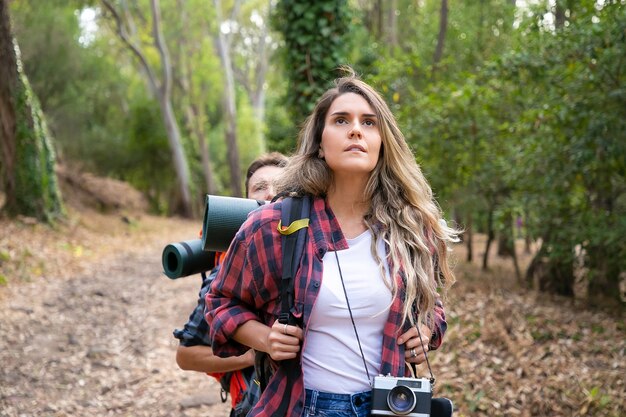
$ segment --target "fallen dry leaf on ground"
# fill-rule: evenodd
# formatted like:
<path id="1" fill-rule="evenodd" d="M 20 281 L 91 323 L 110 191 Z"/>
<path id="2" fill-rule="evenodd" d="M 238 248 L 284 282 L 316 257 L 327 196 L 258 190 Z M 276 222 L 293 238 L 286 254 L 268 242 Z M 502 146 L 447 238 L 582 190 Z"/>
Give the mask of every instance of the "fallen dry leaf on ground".
<path id="1" fill-rule="evenodd" d="M 177 344 L 171 330 L 184 324 L 195 303 L 200 281 L 198 276 L 171 281 L 161 273 L 160 254 L 166 243 L 195 238 L 201 222 L 154 217 L 143 214 L 105 214 L 83 209 L 71 212 L 68 220 L 54 228 L 31 222 L 0 220 L 0 273 L 8 283 L 0 291 L 0 415 L 9 417 L 28 416 L 228 416 L 229 406 L 220 402 L 218 384 L 208 376 L 179 370 L 173 360 Z M 625 414 L 626 343 L 623 317 L 580 307 L 572 300 L 547 296 L 517 288 L 510 261 L 493 258 L 491 271 L 483 272 L 475 265 L 459 261 L 456 267 L 458 279 L 446 304 L 449 326 L 443 347 L 430 355 L 437 380 L 435 395 L 451 397 L 457 408 L 456 416 L 620 416 Z M 463 246 L 456 247 L 457 259 L 464 259 Z M 482 249 L 478 240 L 475 251 Z"/>

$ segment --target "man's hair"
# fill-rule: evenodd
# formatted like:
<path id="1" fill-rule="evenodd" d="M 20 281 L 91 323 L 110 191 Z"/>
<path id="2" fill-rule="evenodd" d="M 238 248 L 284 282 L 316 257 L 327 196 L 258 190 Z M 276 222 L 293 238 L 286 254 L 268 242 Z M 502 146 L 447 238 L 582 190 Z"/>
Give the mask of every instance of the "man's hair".
<path id="1" fill-rule="evenodd" d="M 246 193 L 246 197 L 248 197 L 248 189 L 249 181 L 252 176 L 259 169 L 266 166 L 274 166 L 284 168 L 287 164 L 289 160 L 286 156 L 278 152 L 273 152 L 264 154 L 256 158 L 249 166 L 246 174 L 245 187 Z"/>

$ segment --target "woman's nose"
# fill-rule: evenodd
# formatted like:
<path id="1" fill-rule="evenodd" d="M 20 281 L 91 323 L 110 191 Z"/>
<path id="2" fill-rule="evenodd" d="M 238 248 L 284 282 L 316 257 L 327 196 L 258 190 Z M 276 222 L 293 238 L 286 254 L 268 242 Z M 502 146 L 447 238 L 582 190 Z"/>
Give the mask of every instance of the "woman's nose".
<path id="1" fill-rule="evenodd" d="M 349 133 L 349 137 L 352 138 L 357 137 L 355 138 L 360 138 L 362 137 L 362 133 L 360 125 L 358 123 L 354 123 Z"/>

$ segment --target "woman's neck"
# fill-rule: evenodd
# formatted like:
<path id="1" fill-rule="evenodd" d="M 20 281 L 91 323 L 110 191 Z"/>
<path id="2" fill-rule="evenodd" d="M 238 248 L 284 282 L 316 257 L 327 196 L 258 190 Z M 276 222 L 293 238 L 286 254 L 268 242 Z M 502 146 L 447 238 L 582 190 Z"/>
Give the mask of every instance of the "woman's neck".
<path id="1" fill-rule="evenodd" d="M 364 186 L 360 187 L 353 183 L 351 184 L 336 182 L 331 188 L 328 193 L 328 202 L 340 226 L 345 237 L 350 239 L 360 235 L 367 229 L 364 219 L 365 215 L 369 209 L 369 201 L 364 201 Z"/>

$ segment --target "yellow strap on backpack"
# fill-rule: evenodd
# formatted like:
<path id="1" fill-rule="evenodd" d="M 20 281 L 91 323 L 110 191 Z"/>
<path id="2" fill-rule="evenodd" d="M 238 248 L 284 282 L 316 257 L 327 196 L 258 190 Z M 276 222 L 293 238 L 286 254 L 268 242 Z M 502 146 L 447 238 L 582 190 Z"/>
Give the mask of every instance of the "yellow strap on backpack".
<path id="1" fill-rule="evenodd" d="M 303 228 L 308 227 L 309 223 L 309 218 L 305 218 L 293 221 L 288 227 L 283 227 L 280 219 L 279 221 L 277 229 L 280 234 L 285 235 L 289 235 Z"/>

